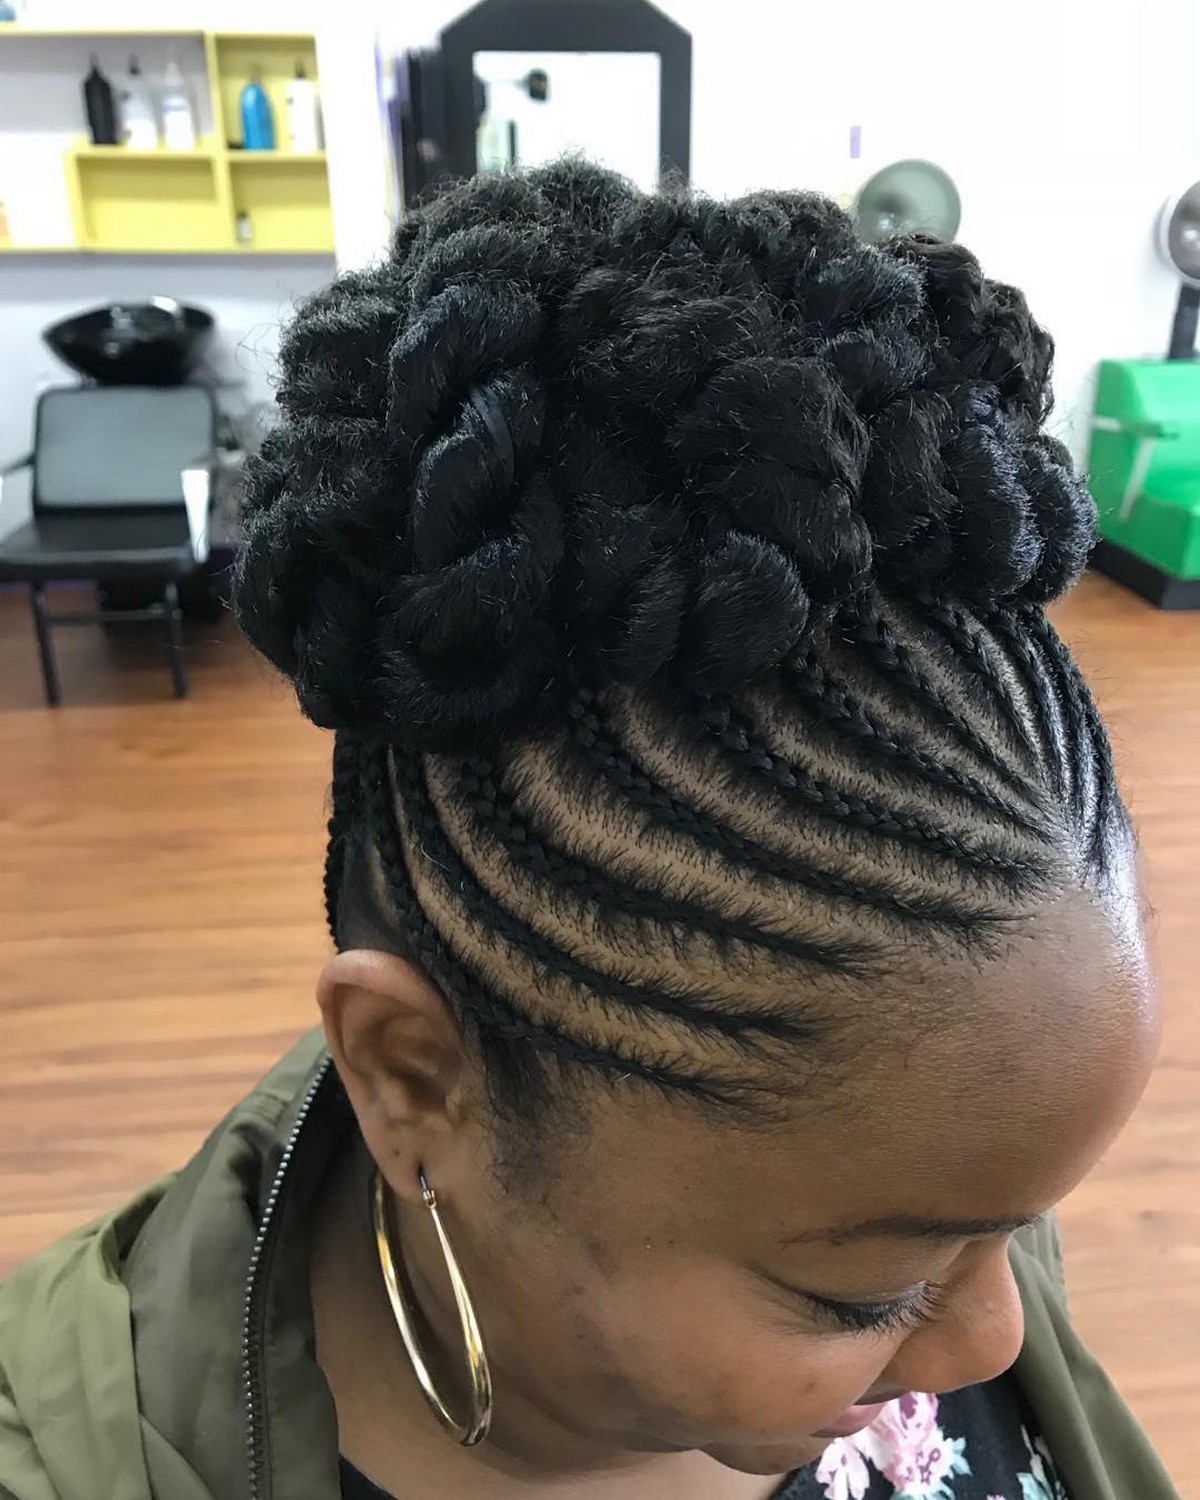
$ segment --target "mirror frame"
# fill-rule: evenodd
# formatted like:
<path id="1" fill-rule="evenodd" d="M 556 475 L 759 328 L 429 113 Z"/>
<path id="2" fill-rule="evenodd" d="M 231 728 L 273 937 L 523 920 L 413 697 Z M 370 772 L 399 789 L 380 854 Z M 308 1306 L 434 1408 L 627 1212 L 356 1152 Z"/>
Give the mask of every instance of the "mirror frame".
<path id="1" fill-rule="evenodd" d="M 668 173 L 686 182 L 690 172 L 691 105 L 691 35 L 645 0 L 483 0 L 440 32 L 439 45 L 443 65 L 446 151 L 444 166 L 451 175 L 466 178 L 477 171 L 474 78 L 474 57 L 477 52 L 655 52 L 660 58 L 659 132 L 660 180 Z"/>

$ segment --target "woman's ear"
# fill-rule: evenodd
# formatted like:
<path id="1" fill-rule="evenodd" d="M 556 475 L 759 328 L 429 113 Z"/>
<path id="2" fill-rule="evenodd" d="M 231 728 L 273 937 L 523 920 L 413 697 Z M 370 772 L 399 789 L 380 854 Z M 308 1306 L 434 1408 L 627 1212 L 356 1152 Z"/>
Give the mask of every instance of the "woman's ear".
<path id="1" fill-rule="evenodd" d="M 367 1148 L 400 1196 L 419 1201 L 418 1170 L 436 1159 L 463 1117 L 467 1069 L 461 1028 L 441 992 L 419 969 L 401 957 L 381 951 L 354 948 L 330 957 L 319 978 L 317 996 L 321 1008 L 328 1047 L 355 1113 Z"/>

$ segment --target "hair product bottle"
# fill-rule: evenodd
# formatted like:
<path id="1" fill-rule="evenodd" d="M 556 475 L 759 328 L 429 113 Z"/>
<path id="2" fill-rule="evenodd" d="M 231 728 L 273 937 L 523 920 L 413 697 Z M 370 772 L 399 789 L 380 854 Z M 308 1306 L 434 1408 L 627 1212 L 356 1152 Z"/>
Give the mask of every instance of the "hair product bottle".
<path id="1" fill-rule="evenodd" d="M 275 130 L 269 100 L 256 73 L 241 91 L 239 104 L 243 138 L 243 147 L 247 150 L 269 150 L 275 148 Z"/>
<path id="2" fill-rule="evenodd" d="M 100 68 L 97 56 L 92 54 L 90 69 L 84 80 L 83 87 L 84 104 L 90 138 L 93 145 L 116 145 L 118 140 L 116 104 L 112 87 Z"/>
<path id="3" fill-rule="evenodd" d="M 297 61 L 294 78 L 289 82 L 286 93 L 286 106 L 289 149 L 299 152 L 316 152 L 323 148 L 323 140 L 320 107 L 316 85 L 307 77 L 303 62 Z"/>
<path id="4" fill-rule="evenodd" d="M 134 149 L 153 149 L 159 145 L 157 116 L 151 94 L 143 76 L 137 56 L 131 56 L 128 75 L 123 82 L 120 95 L 121 136 L 125 145 Z"/>
<path id="5" fill-rule="evenodd" d="M 168 58 L 163 77 L 163 86 L 160 100 L 164 142 L 167 147 L 179 150 L 193 150 L 197 142 L 196 124 L 185 79 L 173 50 L 168 50 Z"/>

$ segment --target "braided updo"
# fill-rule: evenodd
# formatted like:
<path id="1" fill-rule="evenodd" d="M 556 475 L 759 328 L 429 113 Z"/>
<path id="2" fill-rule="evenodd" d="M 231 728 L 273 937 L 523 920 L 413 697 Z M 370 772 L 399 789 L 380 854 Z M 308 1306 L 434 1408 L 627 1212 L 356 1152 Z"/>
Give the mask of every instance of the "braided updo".
<path id="1" fill-rule="evenodd" d="M 423 748 L 442 748 L 517 723 L 560 699 L 568 680 L 673 685 L 718 694 L 777 665 L 869 587 L 953 595 L 966 606 L 1047 601 L 1075 580 L 1091 542 L 1092 506 L 1062 447 L 1037 431 L 1048 409 L 1051 343 L 1031 319 L 1019 293 L 987 282 L 959 247 L 913 241 L 884 251 L 858 243 L 845 216 L 819 197 L 766 193 L 734 203 L 636 194 L 602 172 L 570 163 L 522 177 L 478 178 L 407 222 L 389 259 L 373 270 L 344 277 L 309 303 L 288 333 L 281 355 L 283 424 L 267 439 L 249 485 L 247 534 L 238 587 L 240 618 L 251 639 L 296 684 L 303 710 L 321 726 L 376 730 Z"/>
<path id="2" fill-rule="evenodd" d="M 1016 290 L 987 281 L 965 249 L 922 239 L 869 248 L 832 203 L 807 194 L 759 194 L 725 204 L 683 192 L 645 196 L 600 169 L 572 162 L 456 186 L 407 219 L 381 265 L 342 277 L 304 306 L 282 343 L 279 422 L 251 469 L 235 599 L 251 641 L 293 681 L 305 714 L 338 733 L 326 898 L 339 942 L 363 909 L 443 987 L 482 1049 L 499 1102 L 529 1110 L 549 1059 L 733 1103 L 760 1088 L 763 1056 L 819 1035 L 822 1005 L 796 1002 L 797 975 L 845 983 L 881 964 L 901 931 L 976 943 L 1063 881 L 1094 876 L 1119 809 L 1104 734 L 1082 681 L 1040 611 L 1079 575 L 1092 539 L 1093 506 L 1062 445 L 1045 434 L 1052 346 Z M 728 1069 L 694 1057 L 697 1036 L 729 1049 Z"/>

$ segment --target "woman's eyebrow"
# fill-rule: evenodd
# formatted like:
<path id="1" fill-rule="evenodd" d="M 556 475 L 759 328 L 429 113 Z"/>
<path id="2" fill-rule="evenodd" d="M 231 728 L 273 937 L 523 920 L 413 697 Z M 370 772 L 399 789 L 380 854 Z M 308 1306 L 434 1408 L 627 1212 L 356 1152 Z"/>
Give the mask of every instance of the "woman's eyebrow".
<path id="1" fill-rule="evenodd" d="M 802 1243 L 825 1243 L 839 1245 L 865 1238 L 888 1237 L 944 1240 L 985 1238 L 1011 1234 L 1036 1222 L 1043 1215 L 1036 1213 L 1012 1218 L 956 1220 L 900 1214 L 809 1230 L 785 1237 L 780 1243 L 784 1247 Z"/>

